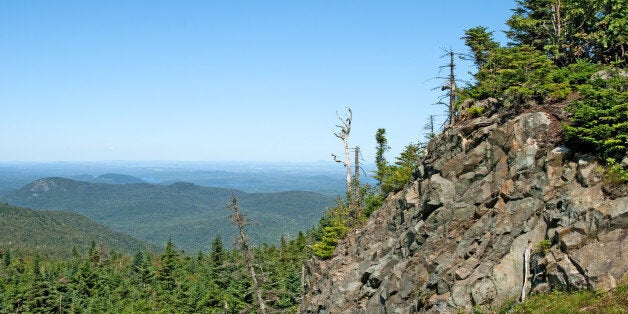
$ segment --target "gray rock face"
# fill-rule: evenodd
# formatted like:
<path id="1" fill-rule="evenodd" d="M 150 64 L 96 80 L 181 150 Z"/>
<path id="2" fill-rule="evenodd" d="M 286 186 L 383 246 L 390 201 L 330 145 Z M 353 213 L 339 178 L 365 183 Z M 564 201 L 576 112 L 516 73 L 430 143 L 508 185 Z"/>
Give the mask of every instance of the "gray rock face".
<path id="1" fill-rule="evenodd" d="M 525 294 L 547 292 L 552 289 L 575 290 L 588 288 L 606 290 L 613 289 L 628 269 L 628 197 L 609 199 L 604 193 L 595 161 L 573 155 L 568 149 L 548 140 L 550 129 L 558 127 L 560 122 L 543 112 L 531 112 L 507 119 L 498 115 L 468 119 L 447 129 L 428 144 L 428 152 L 415 174 L 414 180 L 406 189 L 388 197 L 386 202 L 361 228 L 352 230 L 336 249 L 334 259 L 323 261 L 313 259 L 306 264 L 303 302 L 300 311 L 326 313 L 394 313 L 471 311 L 476 306 L 497 307 L 506 301 L 519 298 L 526 279 Z M 529 265 L 530 277 L 524 278 L 524 265 Z M 529 260 L 523 261 L 526 250 L 532 251 Z"/>

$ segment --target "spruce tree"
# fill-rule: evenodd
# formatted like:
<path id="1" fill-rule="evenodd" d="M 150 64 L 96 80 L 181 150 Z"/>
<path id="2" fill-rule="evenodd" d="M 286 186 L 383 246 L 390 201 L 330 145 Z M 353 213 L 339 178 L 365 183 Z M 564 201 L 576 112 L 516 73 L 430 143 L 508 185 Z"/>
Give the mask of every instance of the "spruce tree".
<path id="1" fill-rule="evenodd" d="M 173 290 L 176 285 L 176 273 L 180 266 L 179 254 L 175 249 L 174 244 L 170 238 L 167 243 L 166 247 L 160 258 L 160 266 L 157 278 L 161 285 L 163 289 L 168 290 Z"/>

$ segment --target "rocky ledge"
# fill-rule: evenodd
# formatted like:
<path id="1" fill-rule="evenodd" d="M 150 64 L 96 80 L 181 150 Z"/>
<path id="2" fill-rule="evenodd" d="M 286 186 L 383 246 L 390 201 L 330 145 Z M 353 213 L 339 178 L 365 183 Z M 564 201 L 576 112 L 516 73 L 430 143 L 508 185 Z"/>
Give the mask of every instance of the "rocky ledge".
<path id="1" fill-rule="evenodd" d="M 429 143 L 424 160 L 415 173 L 414 179 L 403 191 L 389 195 L 385 204 L 360 228 L 352 231 L 336 248 L 335 257 L 328 261 L 312 260 L 305 266 L 304 295 L 301 311 L 327 313 L 393 313 L 470 311 L 477 306 L 496 308 L 505 302 L 524 298 L 531 293 L 543 293 L 550 290 L 613 289 L 628 269 L 628 197 L 605 194 L 600 168 L 591 158 L 576 154 L 559 144 L 560 121 L 547 110 L 516 115 L 497 114 L 466 120 L 448 128 Z"/>

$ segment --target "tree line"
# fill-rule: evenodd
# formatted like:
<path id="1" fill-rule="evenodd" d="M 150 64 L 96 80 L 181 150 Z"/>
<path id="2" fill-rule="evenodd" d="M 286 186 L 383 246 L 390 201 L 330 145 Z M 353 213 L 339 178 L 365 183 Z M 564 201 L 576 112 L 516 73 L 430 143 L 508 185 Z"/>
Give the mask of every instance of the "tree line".
<path id="1" fill-rule="evenodd" d="M 37 254 L 0 248 L 0 313 L 39 312 L 71 313 L 80 312 L 112 312 L 121 313 L 144 312 L 162 312 L 237 313 L 243 311 L 253 311 L 257 308 L 252 280 L 248 272 L 247 259 L 238 249 L 226 249 L 219 235 L 212 242 L 209 252 L 199 252 L 194 256 L 180 252 L 170 240 L 161 254 L 139 249 L 133 256 L 112 251 L 93 242 L 88 252 L 81 254 L 75 250 L 70 258 L 43 258 Z M 301 233 L 288 242 L 283 237 L 278 246 L 263 245 L 251 250 L 256 262 L 254 266 L 264 299 L 271 311 L 296 311 L 301 295 L 301 267 L 304 260 L 309 257 L 307 246 L 310 241 L 305 234 Z"/>

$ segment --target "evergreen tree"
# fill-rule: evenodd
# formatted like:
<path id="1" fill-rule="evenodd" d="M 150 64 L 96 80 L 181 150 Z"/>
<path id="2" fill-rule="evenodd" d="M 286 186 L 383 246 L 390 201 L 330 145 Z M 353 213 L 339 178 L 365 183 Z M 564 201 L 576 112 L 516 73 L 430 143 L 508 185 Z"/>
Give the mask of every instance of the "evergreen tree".
<path id="1" fill-rule="evenodd" d="M 137 281 L 145 286 L 153 282 L 154 275 L 154 271 L 150 262 L 150 255 L 145 253 L 141 250 L 138 250 L 135 255 L 133 261 L 131 265 L 131 269 L 132 273 Z"/>
<path id="2" fill-rule="evenodd" d="M 96 247 L 96 245 L 95 241 L 91 241 L 90 246 L 90 248 L 88 252 L 88 258 L 92 263 L 93 266 L 99 266 L 101 261 L 100 252 Z"/>
<path id="3" fill-rule="evenodd" d="M 214 239 L 212 242 L 210 250 L 210 257 L 209 255 L 211 266 L 214 270 L 215 269 L 221 266 L 224 262 L 225 256 L 225 252 L 222 239 L 220 234 L 218 234 Z"/>
<path id="4" fill-rule="evenodd" d="M 396 159 L 395 164 L 387 166 L 385 178 L 382 184 L 382 191 L 385 193 L 396 191 L 402 189 L 403 187 L 412 177 L 413 172 L 422 157 L 423 149 L 423 145 L 419 144 L 408 144 Z"/>
<path id="5" fill-rule="evenodd" d="M 613 78 L 606 79 L 596 78 L 580 86 L 579 91 L 584 97 L 574 102 L 567 108 L 572 114 L 572 125 L 564 124 L 565 135 L 569 144 L 579 150 L 593 152 L 603 160 L 609 159 L 611 163 L 620 161 L 625 155 L 628 150 L 628 78 L 622 76 L 615 73 Z"/>
<path id="6" fill-rule="evenodd" d="M 616 62 L 624 63 L 628 54 L 628 6 L 621 0 L 517 0 L 517 7 L 513 10 L 514 14 L 506 23 L 511 27 L 506 33 L 515 45 L 529 45 L 545 53 L 559 66 L 565 66 L 583 58 L 605 63 Z"/>
<path id="7" fill-rule="evenodd" d="M 479 27 L 472 28 L 465 31 L 465 36 L 461 37 L 464 39 L 466 46 L 470 48 L 472 60 L 478 68 L 481 68 L 488 62 L 490 54 L 496 50 L 500 46 L 493 38 L 493 32 L 489 32 L 486 27 L 478 26 Z"/>
<path id="8" fill-rule="evenodd" d="M 385 152 L 391 148 L 387 145 L 386 130 L 383 128 L 379 128 L 376 133 L 375 138 L 377 144 L 376 148 L 376 152 L 375 161 L 377 169 L 374 178 L 378 181 L 378 185 L 381 189 L 382 182 L 386 174 L 387 161 L 384 156 Z"/>
<path id="9" fill-rule="evenodd" d="M 167 243 L 166 247 L 164 251 L 160 257 L 160 267 L 157 275 L 157 279 L 160 283 L 161 287 L 165 290 L 169 291 L 173 290 L 176 286 L 177 271 L 180 267 L 179 253 L 175 249 L 174 244 L 170 238 Z"/>
<path id="10" fill-rule="evenodd" d="M 628 59 L 628 7 L 624 0 L 599 0 L 599 11 L 596 13 L 597 21 L 595 29 L 589 36 L 596 44 L 593 50 L 594 60 L 607 64 L 615 63 L 625 67 Z"/>
<path id="11" fill-rule="evenodd" d="M 4 267 L 8 267 L 11 263 L 11 253 L 9 249 L 5 250 L 2 258 Z"/>

